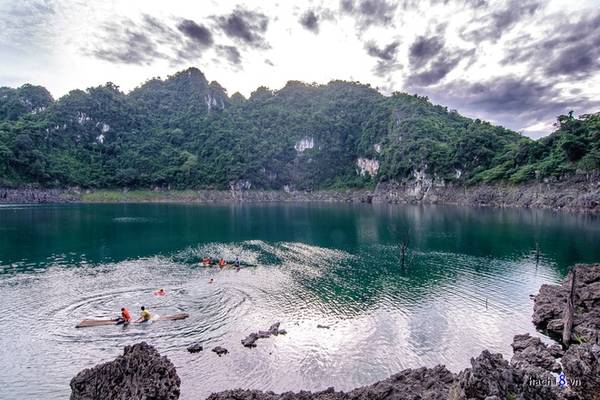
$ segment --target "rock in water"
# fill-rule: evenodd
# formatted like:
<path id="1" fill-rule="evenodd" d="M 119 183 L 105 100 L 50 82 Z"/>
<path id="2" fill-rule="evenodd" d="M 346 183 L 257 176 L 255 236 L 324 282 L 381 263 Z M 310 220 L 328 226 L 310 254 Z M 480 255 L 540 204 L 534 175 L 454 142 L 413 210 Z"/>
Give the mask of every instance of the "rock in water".
<path id="1" fill-rule="evenodd" d="M 228 350 L 220 346 L 218 346 L 212 349 L 213 353 L 214 351 L 220 358 L 220 356 L 228 353 Z"/>
<path id="2" fill-rule="evenodd" d="M 256 346 L 255 342 L 258 340 L 259 336 L 255 333 L 250 333 L 245 339 L 241 340 L 241 343 L 246 347 L 256 347 Z"/>
<path id="3" fill-rule="evenodd" d="M 138 400 L 177 400 L 180 395 L 180 379 L 177 374 L 174 366 L 168 358 L 160 355 L 156 349 L 147 343 L 143 342 L 135 345 L 125 347 L 123 355 L 118 357 L 114 360 L 80 372 L 71 381 L 71 400 L 119 400 L 123 399 Z"/>
<path id="4" fill-rule="evenodd" d="M 269 327 L 269 332 L 273 335 L 277 335 L 279 334 L 279 330 L 280 322 L 275 322 L 277 323 L 272 324 L 270 328 Z"/>
<path id="5" fill-rule="evenodd" d="M 199 352 L 203 350 L 203 346 L 199 343 L 194 343 L 187 348 L 188 352 L 193 353 Z"/>

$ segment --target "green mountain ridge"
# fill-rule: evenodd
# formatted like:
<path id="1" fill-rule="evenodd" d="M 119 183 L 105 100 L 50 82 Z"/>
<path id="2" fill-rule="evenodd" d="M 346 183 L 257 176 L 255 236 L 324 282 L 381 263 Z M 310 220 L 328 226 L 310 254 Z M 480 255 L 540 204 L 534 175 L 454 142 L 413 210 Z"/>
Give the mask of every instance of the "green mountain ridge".
<path id="1" fill-rule="evenodd" d="M 0 186 L 83 187 L 99 188 L 130 187 L 213 188 L 246 187 L 272 189 L 291 187 L 298 189 L 362 187 L 384 182 L 426 177 L 447 183 L 474 184 L 499 181 L 517 183 L 535 179 L 560 177 L 571 174 L 597 172 L 600 168 L 600 112 L 574 118 L 571 114 L 558 117 L 557 130 L 536 142 L 515 132 L 483 121 L 470 119 L 439 105 L 434 105 L 425 97 L 398 92 L 386 97 L 370 86 L 354 82 L 334 81 L 321 85 L 290 81 L 282 89 L 273 91 L 261 86 L 247 99 L 237 93 L 230 97 L 217 82 L 209 82 L 201 71 L 191 68 L 164 79 L 152 78 L 126 95 L 112 83 L 84 90 L 75 90 L 55 101 L 44 87 L 25 85 L 17 89 L 0 88 Z"/>

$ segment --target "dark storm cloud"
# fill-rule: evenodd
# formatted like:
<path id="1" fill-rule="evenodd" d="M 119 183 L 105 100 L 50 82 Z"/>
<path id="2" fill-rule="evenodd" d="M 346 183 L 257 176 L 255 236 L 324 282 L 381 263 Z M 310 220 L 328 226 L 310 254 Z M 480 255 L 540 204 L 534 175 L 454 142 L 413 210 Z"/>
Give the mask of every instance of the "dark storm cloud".
<path id="1" fill-rule="evenodd" d="M 232 46 L 217 46 L 217 53 L 221 56 L 225 58 L 229 63 L 233 65 L 240 66 L 242 61 L 240 52 L 236 47 Z"/>
<path id="2" fill-rule="evenodd" d="M 409 49 L 409 61 L 412 68 L 416 69 L 421 67 L 428 63 L 432 59 L 444 48 L 444 38 L 440 36 L 435 36 L 429 37 L 419 36 L 411 45 Z"/>
<path id="3" fill-rule="evenodd" d="M 398 6 L 397 2 L 392 0 L 340 0 L 340 8 L 342 12 L 353 16 L 361 29 L 365 29 L 372 25 L 386 25 L 392 23 L 395 12 Z"/>
<path id="4" fill-rule="evenodd" d="M 228 15 L 213 17 L 222 31 L 230 38 L 238 42 L 251 47 L 260 48 L 265 48 L 269 47 L 264 37 L 268 27 L 269 19 L 266 15 L 258 12 L 248 10 L 238 7 Z"/>
<path id="5" fill-rule="evenodd" d="M 575 22 L 565 22 L 553 25 L 549 31 L 544 33 L 542 40 L 533 40 L 529 38 L 519 39 L 509 43 L 509 52 L 503 61 L 503 65 L 518 63 L 527 63 L 533 73 L 538 73 L 550 79 L 559 76 L 567 76 L 571 79 L 584 79 L 589 77 L 600 70 L 600 24 L 600 11 L 592 15 L 584 16 Z"/>
<path id="6" fill-rule="evenodd" d="M 92 49 L 85 49 L 84 52 L 106 61 L 120 63 L 142 65 L 149 65 L 158 60 L 167 60 L 174 64 L 198 59 L 204 51 L 212 46 L 214 41 L 212 34 L 205 26 L 194 21 L 185 19 L 178 22 L 175 29 L 152 16 L 144 15 L 139 23 L 128 19 L 108 23 L 102 26 L 102 33 Z"/>
<path id="7" fill-rule="evenodd" d="M 308 10 L 301 16 L 299 21 L 302 26 L 308 30 L 313 31 L 311 32 L 317 33 L 319 29 L 319 19 L 315 12 L 312 10 Z"/>
<path id="8" fill-rule="evenodd" d="M 377 64 L 373 72 L 378 76 L 383 77 L 395 70 L 402 68 L 402 67 L 397 61 L 397 50 L 400 44 L 400 41 L 394 41 L 383 47 L 379 47 L 373 42 L 366 42 L 365 48 L 371 57 L 377 58 Z"/>
<path id="9" fill-rule="evenodd" d="M 509 31 L 518 23 L 522 20 L 533 15 L 542 8 L 542 3 L 538 0 L 510 0 L 505 7 L 499 10 L 495 10 L 483 16 L 478 16 L 470 22 L 468 26 L 462 30 L 461 35 L 465 40 L 477 43 L 488 40 L 488 41 L 495 42 L 502 36 Z"/>
<path id="10" fill-rule="evenodd" d="M 446 48 L 444 37 L 437 35 L 429 37 L 420 36 L 416 38 L 409 48 L 409 64 L 411 71 L 407 81 L 408 87 L 428 86 L 438 83 L 464 59 L 472 60 L 475 54 L 475 50 L 453 49 Z"/>
<path id="11" fill-rule="evenodd" d="M 520 129 L 539 122 L 553 122 L 558 115 L 566 113 L 571 110 L 578 112 L 587 112 L 600 104 L 599 101 L 580 96 L 574 97 L 565 97 L 553 83 L 544 83 L 531 79 L 513 76 L 504 76 L 497 78 L 476 83 L 463 80 L 456 81 L 432 88 L 427 88 L 421 92 L 430 96 L 434 101 L 448 105 L 470 115 L 474 115 L 484 118 L 503 122 L 503 124 L 513 129 Z"/>
<path id="12" fill-rule="evenodd" d="M 202 25 L 197 24 L 195 21 L 184 19 L 176 27 L 188 38 L 195 43 L 201 46 L 210 47 L 213 43 L 213 39 L 212 34 L 209 29 Z"/>

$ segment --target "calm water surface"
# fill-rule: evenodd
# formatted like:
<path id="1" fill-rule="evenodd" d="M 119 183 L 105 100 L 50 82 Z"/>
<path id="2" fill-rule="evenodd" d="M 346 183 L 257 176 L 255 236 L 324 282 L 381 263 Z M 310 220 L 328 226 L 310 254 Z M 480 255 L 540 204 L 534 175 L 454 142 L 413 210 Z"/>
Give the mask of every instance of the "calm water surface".
<path id="1" fill-rule="evenodd" d="M 535 332 L 530 322 L 532 303 L 529 297 L 543 283 L 560 281 L 573 262 L 600 262 L 600 221 L 597 217 L 553 214 L 549 212 L 440 207 L 384 206 L 334 204 L 190 205 L 126 205 L 2 206 L 0 210 L 0 399 L 65 399 L 70 394 L 69 381 L 79 370 L 116 357 L 125 345 L 146 340 L 173 361 L 182 380 L 182 399 L 200 399 L 215 391 L 238 387 L 281 391 L 334 387 L 345 390 L 380 380 L 404 368 L 444 364 L 454 372 L 468 366 L 470 358 L 485 348 L 508 355 L 514 333 Z M 75 329 L 74 324 L 86 317 L 113 317 L 123 305 L 135 311 L 143 304 L 160 315 L 183 311 L 192 314 L 188 320 L 139 326 Z M 239 341 L 253 330 L 262 329 L 279 320 L 289 335 L 261 340 L 253 350 L 242 347 Z M 257 265 L 237 271 L 198 267 L 197 262 L 203 255 L 240 259 Z M 397 244 L 407 237 L 409 242 L 408 268 L 400 269 Z M 202 341 L 206 351 L 191 355 L 185 350 L 186 344 Z M 220 358 L 208 350 L 217 345 L 227 347 L 231 353 Z M 152 292 L 162 286 L 170 293 L 164 298 L 153 297 Z M 331 329 L 318 329 L 316 324 L 329 325 Z M 536 242 L 541 252 L 536 263 Z"/>

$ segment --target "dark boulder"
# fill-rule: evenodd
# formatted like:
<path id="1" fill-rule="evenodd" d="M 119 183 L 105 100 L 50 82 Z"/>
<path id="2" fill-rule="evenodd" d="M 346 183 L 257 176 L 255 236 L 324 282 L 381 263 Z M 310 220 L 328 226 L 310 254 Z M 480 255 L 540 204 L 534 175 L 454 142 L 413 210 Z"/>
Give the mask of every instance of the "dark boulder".
<path id="1" fill-rule="evenodd" d="M 561 368 L 548 348 L 538 337 L 532 337 L 528 334 L 524 334 L 522 335 L 516 335 L 513 340 L 512 346 L 514 353 L 510 363 L 515 367 L 523 369 L 534 368 L 540 368 L 547 371 L 560 372 Z"/>
<path id="2" fill-rule="evenodd" d="M 220 346 L 218 346 L 212 349 L 212 351 L 216 353 L 219 357 L 228 353 L 228 350 Z"/>
<path id="3" fill-rule="evenodd" d="M 330 329 L 330 326 L 318 324 L 317 327 L 317 328 L 322 329 Z"/>
<path id="4" fill-rule="evenodd" d="M 123 399 L 140 400 L 174 400 L 179 398 L 180 392 L 180 380 L 174 366 L 168 358 L 160 355 L 156 349 L 147 343 L 143 342 L 132 346 L 126 346 L 123 354 L 112 361 L 98 365 L 90 369 L 85 369 L 79 373 L 72 379 L 70 384 L 72 392 L 70 398 L 72 400 L 119 400 Z"/>
<path id="5" fill-rule="evenodd" d="M 250 333 L 245 339 L 241 340 L 242 345 L 249 348 L 252 347 L 256 347 L 255 341 L 256 342 L 259 338 L 259 336 L 255 333 Z"/>
<path id="6" fill-rule="evenodd" d="M 562 359 L 563 368 L 567 377 L 567 381 L 570 385 L 573 391 L 577 393 L 582 400 L 600 400 L 600 346 L 595 344 L 584 344 L 572 346 L 566 351 Z"/>
<path id="7" fill-rule="evenodd" d="M 550 373 L 539 370 L 525 370 L 514 367 L 505 360 L 501 354 L 493 354 L 486 350 L 476 358 L 471 359 L 472 367 L 461 372 L 451 389 L 448 399 L 453 400 L 480 400 L 503 399 L 542 400 L 554 400 L 563 399 L 564 393 L 555 385 L 556 379 Z"/>
<path id="8" fill-rule="evenodd" d="M 198 352 L 203 351 L 203 346 L 199 343 L 195 343 L 187 347 L 187 351 L 191 353 L 194 353 Z"/>
<path id="9" fill-rule="evenodd" d="M 572 342 L 600 343 L 600 263 L 590 265 L 574 265 L 576 276 L 574 301 L 575 311 L 573 322 Z M 539 292 L 535 297 L 533 320 L 534 324 L 540 329 L 547 330 L 549 334 L 558 337 L 562 334 L 563 326 L 562 319 L 568 293 L 566 282 L 560 285 L 542 285 Z"/>

